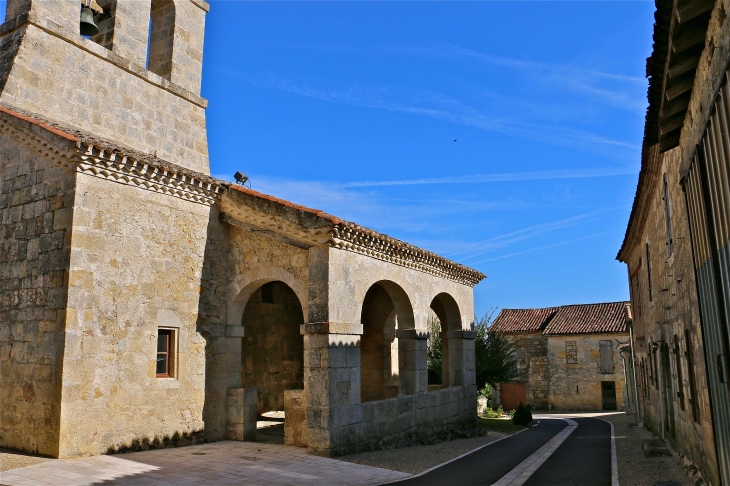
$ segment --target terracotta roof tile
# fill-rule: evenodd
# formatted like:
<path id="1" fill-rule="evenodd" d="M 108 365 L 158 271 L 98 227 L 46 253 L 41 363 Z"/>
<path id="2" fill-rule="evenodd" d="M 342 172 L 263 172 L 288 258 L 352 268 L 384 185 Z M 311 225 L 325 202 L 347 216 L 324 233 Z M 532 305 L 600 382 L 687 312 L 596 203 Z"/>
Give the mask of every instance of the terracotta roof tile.
<path id="1" fill-rule="evenodd" d="M 229 183 L 228 186 L 230 189 L 235 190 L 263 199 L 270 201 L 301 211 L 313 214 L 334 224 L 339 224 L 342 220 L 323 211 L 311 208 L 278 198 L 243 187 L 239 185 Z"/>
<path id="2" fill-rule="evenodd" d="M 612 303 L 584 304 L 538 309 L 503 309 L 491 327 L 495 331 L 507 334 L 537 332 L 541 331 L 546 335 L 608 333 L 624 333 L 628 332 L 626 320 L 631 317 L 629 302 L 614 302 Z"/>
<path id="3" fill-rule="evenodd" d="M 504 333 L 528 333 L 541 331 L 556 311 L 558 308 L 543 308 L 539 309 L 503 309 L 495 320 L 490 329 L 497 332 Z"/>
<path id="4" fill-rule="evenodd" d="M 50 124 L 44 121 L 0 106 L 0 112 L 2 112 L 22 120 L 38 126 L 48 131 L 64 138 L 68 140 L 76 142 L 78 140 L 78 136 L 72 132 Z"/>
<path id="5" fill-rule="evenodd" d="M 544 334 L 548 335 L 571 334 L 604 333 L 628 333 L 626 322 L 627 316 L 627 302 L 606 303 L 562 306 L 554 317 L 545 328 Z"/>

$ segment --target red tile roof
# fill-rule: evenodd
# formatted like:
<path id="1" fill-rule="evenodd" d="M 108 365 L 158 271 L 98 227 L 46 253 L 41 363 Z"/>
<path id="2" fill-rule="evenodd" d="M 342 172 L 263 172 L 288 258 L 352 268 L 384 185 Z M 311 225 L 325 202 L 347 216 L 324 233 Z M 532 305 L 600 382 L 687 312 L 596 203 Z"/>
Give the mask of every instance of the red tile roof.
<path id="1" fill-rule="evenodd" d="M 40 127 L 48 131 L 71 141 L 77 141 L 78 137 L 71 132 L 60 128 L 60 127 L 53 126 L 40 120 L 0 106 L 0 112 L 2 112 Z"/>
<path id="2" fill-rule="evenodd" d="M 263 199 L 270 201 L 301 211 L 313 214 L 334 224 L 338 224 L 343 221 L 335 216 L 330 215 L 321 210 L 311 208 L 301 205 L 266 194 L 233 184 L 229 184 L 228 187 L 233 190 L 235 190 Z"/>
<path id="3" fill-rule="evenodd" d="M 538 309 L 503 309 L 490 329 L 506 334 L 517 333 L 541 332 L 545 335 L 582 334 L 599 333 L 628 333 L 626 320 L 631 317 L 629 302 L 614 302 L 612 303 L 584 304 Z"/>
<path id="4" fill-rule="evenodd" d="M 528 333 L 541 331 L 552 316 L 554 315 L 558 308 L 544 308 L 540 309 L 503 309 L 490 327 L 491 330 L 502 333 Z"/>

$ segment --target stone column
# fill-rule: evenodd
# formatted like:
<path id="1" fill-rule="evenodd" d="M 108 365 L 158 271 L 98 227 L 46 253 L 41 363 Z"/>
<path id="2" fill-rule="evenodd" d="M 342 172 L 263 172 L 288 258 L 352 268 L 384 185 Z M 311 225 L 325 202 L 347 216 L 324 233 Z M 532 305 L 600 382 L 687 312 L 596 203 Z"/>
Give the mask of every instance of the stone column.
<path id="1" fill-rule="evenodd" d="M 255 441 L 257 429 L 257 388 L 233 388 L 228 390 L 228 417 L 227 424 L 229 440 L 246 441 Z"/>
<path id="2" fill-rule="evenodd" d="M 448 341 L 449 355 L 449 386 L 462 386 L 464 389 L 464 411 L 466 415 L 471 416 L 476 420 L 477 402 L 476 375 L 475 350 L 475 332 L 468 330 L 458 330 L 441 333 L 442 340 Z"/>
<path id="3" fill-rule="evenodd" d="M 399 395 L 414 395 L 420 393 L 428 392 L 427 356 L 427 348 L 428 332 L 426 331 L 411 329 L 398 329 L 395 334 L 398 339 L 399 357 Z"/>
<path id="4" fill-rule="evenodd" d="M 362 324 L 319 322 L 301 325 L 301 331 L 304 336 L 304 402 L 306 409 L 307 444 L 310 452 L 326 456 L 340 455 L 348 452 L 349 445 L 357 441 L 357 425 L 362 422 L 362 411 L 360 403 L 360 341 L 363 330 Z"/>

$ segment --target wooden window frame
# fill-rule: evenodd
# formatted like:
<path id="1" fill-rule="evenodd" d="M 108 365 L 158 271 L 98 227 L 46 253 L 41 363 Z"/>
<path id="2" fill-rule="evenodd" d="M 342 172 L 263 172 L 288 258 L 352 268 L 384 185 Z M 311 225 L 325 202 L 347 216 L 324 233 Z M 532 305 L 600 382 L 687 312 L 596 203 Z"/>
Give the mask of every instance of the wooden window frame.
<path id="1" fill-rule="evenodd" d="M 683 378 L 682 371 L 681 358 L 681 354 L 678 335 L 674 334 L 674 350 L 676 371 L 677 387 L 677 396 L 679 399 L 681 411 L 685 411 L 685 399 Z"/>
<path id="2" fill-rule="evenodd" d="M 156 350 L 158 345 L 160 336 L 165 334 L 167 344 L 165 352 L 156 351 L 156 367 L 157 365 L 157 360 L 161 354 L 166 357 L 166 368 L 165 373 L 156 373 L 156 378 L 174 378 L 174 367 L 176 356 L 175 350 L 176 330 L 167 328 L 158 328 L 156 344 Z"/>

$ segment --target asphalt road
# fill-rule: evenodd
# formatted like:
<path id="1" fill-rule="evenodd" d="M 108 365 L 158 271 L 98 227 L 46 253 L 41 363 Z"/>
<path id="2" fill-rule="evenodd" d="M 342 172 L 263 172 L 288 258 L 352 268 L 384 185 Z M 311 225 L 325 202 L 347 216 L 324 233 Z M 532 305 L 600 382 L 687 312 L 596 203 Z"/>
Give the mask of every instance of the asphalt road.
<path id="1" fill-rule="evenodd" d="M 541 424 L 493 443 L 466 456 L 420 476 L 396 483 L 399 486 L 457 485 L 461 486 L 482 485 L 491 485 L 511 471 L 566 427 L 567 423 L 559 419 L 539 419 Z M 601 420 L 590 418 L 574 418 L 578 426 L 535 472 L 524 482 L 524 486 L 611 486 L 611 425 Z"/>

